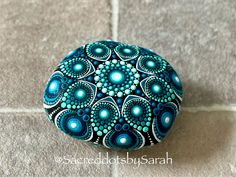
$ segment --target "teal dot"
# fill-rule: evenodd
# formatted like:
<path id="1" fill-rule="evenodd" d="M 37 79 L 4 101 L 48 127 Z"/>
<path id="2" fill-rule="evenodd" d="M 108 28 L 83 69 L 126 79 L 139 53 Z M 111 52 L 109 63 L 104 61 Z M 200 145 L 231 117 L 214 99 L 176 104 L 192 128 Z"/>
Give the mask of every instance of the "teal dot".
<path id="1" fill-rule="evenodd" d="M 62 104 L 61 102 L 61 107 L 64 108 L 66 107 L 66 103 L 64 101 Z"/>
<path id="2" fill-rule="evenodd" d="M 126 48 L 122 51 L 125 51 L 123 52 L 128 54 L 132 52 L 131 49 L 127 48 Z"/>
<path id="3" fill-rule="evenodd" d="M 155 93 L 160 93 L 161 89 L 161 86 L 158 84 L 153 84 L 151 89 L 153 89 L 151 90 Z"/>
<path id="4" fill-rule="evenodd" d="M 102 136 L 102 132 L 100 131 L 98 131 L 97 134 L 98 136 Z"/>
<path id="5" fill-rule="evenodd" d="M 137 105 L 136 105 L 132 107 L 131 112 L 133 116 L 137 117 L 142 115 L 143 114 L 143 110 L 141 106 Z"/>
<path id="6" fill-rule="evenodd" d="M 77 89 L 75 93 L 76 98 L 78 99 L 82 99 L 86 97 L 86 93 L 85 90 L 81 89 Z"/>
<path id="7" fill-rule="evenodd" d="M 121 135 L 117 136 L 116 140 L 115 140 L 117 144 L 121 146 L 125 146 L 130 145 L 132 141 L 131 137 L 127 134 L 119 134 Z"/>
<path id="8" fill-rule="evenodd" d="M 110 113 L 108 109 L 101 109 L 99 112 L 99 118 L 104 119 L 108 119 L 110 115 Z"/>
<path id="9" fill-rule="evenodd" d="M 49 91 L 50 93 L 54 93 L 58 92 L 58 91 L 60 87 L 60 82 L 56 80 L 55 80 L 51 82 L 49 86 Z"/>
<path id="10" fill-rule="evenodd" d="M 149 68 L 154 68 L 156 65 L 154 61 L 149 60 L 147 63 L 147 66 L 151 67 Z"/>
<path id="11" fill-rule="evenodd" d="M 79 63 L 77 65 L 76 63 L 73 67 L 74 71 L 81 71 L 83 69 L 83 65 Z"/>
<path id="12" fill-rule="evenodd" d="M 150 126 L 150 122 L 148 122 L 147 121 L 146 126 Z"/>
<path id="13" fill-rule="evenodd" d="M 96 47 L 95 52 L 100 54 L 101 52 L 102 54 L 103 50 L 102 48 L 97 48 Z"/>
<path id="14" fill-rule="evenodd" d="M 114 84 L 120 84 L 124 82 L 125 78 L 125 76 L 123 72 L 116 70 L 109 73 L 109 80 Z"/>
<path id="15" fill-rule="evenodd" d="M 67 123 L 67 126 L 71 131 L 76 132 L 80 132 L 82 130 L 82 126 L 81 122 L 77 119 L 75 118 L 70 119 Z"/>
<path id="16" fill-rule="evenodd" d="M 142 130 L 142 127 L 140 126 L 139 125 L 137 129 L 140 131 Z"/>
<path id="17" fill-rule="evenodd" d="M 148 127 L 144 127 L 143 130 L 143 132 L 147 132 L 148 131 Z"/>

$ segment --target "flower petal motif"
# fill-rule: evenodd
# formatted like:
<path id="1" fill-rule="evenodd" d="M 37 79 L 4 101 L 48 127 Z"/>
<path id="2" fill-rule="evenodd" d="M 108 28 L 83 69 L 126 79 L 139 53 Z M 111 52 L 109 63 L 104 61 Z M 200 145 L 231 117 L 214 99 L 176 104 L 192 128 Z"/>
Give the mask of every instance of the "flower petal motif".
<path id="1" fill-rule="evenodd" d="M 139 131 L 146 132 L 148 132 L 149 128 L 150 124 L 151 126 L 152 114 L 151 107 L 149 101 L 139 96 L 133 95 L 129 95 L 124 101 L 122 108 L 122 114 L 125 119 L 130 126 Z"/>
<path id="2" fill-rule="evenodd" d="M 91 111 L 91 124 L 94 130 L 98 136 L 101 136 L 106 133 L 113 128 L 118 119 L 119 119 L 120 115 L 119 109 L 116 103 L 112 97 L 108 96 L 98 101 L 92 106 Z"/>
<path id="3" fill-rule="evenodd" d="M 86 116 L 84 115 L 79 115 L 74 111 L 67 109 L 58 113 L 56 117 L 55 118 L 55 122 L 56 126 L 60 129 L 65 133 L 75 138 L 88 141 L 92 139 L 93 135 L 93 133 L 91 127 L 88 123 L 88 119 L 84 119 L 82 118 Z"/>
<path id="4" fill-rule="evenodd" d="M 86 51 L 88 56 L 96 60 L 103 61 L 104 61 L 108 60 L 111 54 L 111 52 L 110 48 L 109 48 L 105 45 L 101 43 L 97 42 L 93 43 L 91 43 L 86 46 Z"/>
<path id="5" fill-rule="evenodd" d="M 44 91 L 43 97 L 44 107 L 46 108 L 50 108 L 58 104 L 62 96 L 64 91 L 67 87 L 66 82 L 67 78 L 65 78 L 63 74 L 59 71 L 54 72 L 48 81 L 46 87 Z"/>
<path id="6" fill-rule="evenodd" d="M 69 86 L 69 87 L 65 92 L 62 99 L 61 106 L 62 108 L 75 109 L 84 108 L 90 106 L 93 102 L 96 96 L 97 90 L 97 86 L 89 82 L 80 80 L 81 81 L 76 82 Z"/>
<path id="7" fill-rule="evenodd" d="M 163 72 L 166 68 L 167 64 L 167 62 L 159 56 L 158 55 L 154 56 L 147 55 L 143 56 L 140 56 L 136 64 L 136 68 L 141 72 L 149 74 L 155 74 Z"/>
<path id="8" fill-rule="evenodd" d="M 139 53 L 139 50 L 137 46 L 126 44 L 122 44 L 118 45 L 115 49 L 116 54 L 117 54 L 120 59 L 126 61 L 134 59 L 137 57 L 138 57 Z"/>
<path id="9" fill-rule="evenodd" d="M 95 69 L 91 62 L 89 60 L 82 58 L 73 58 L 70 60 L 65 60 L 64 63 L 63 61 L 59 67 L 63 73 L 67 76 L 71 77 L 72 78 L 80 79 L 88 76 L 94 73 L 95 71 Z"/>

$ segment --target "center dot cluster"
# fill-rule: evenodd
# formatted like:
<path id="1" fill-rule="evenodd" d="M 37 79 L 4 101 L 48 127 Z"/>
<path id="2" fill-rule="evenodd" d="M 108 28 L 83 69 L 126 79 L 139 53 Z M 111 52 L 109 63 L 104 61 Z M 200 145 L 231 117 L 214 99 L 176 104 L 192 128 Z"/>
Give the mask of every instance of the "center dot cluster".
<path id="1" fill-rule="evenodd" d="M 140 75 L 134 67 L 130 64 L 119 60 L 114 59 L 111 61 L 107 61 L 102 64 L 99 65 L 98 68 L 95 73 L 96 73 L 94 79 L 97 86 L 102 92 L 108 94 L 109 96 L 113 96 L 122 97 L 122 96 L 130 94 L 133 90 L 135 90 L 139 82 Z"/>

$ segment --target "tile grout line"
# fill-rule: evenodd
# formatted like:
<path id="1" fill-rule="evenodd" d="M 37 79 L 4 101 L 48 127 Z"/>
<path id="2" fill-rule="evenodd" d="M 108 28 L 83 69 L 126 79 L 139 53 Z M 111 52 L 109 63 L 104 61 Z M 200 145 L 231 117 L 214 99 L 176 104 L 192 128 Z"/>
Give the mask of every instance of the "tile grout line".
<path id="1" fill-rule="evenodd" d="M 234 104 L 230 105 L 216 105 L 206 106 L 202 106 L 186 107 L 182 107 L 181 110 L 185 112 L 190 112 L 194 113 L 199 112 L 210 112 L 223 111 L 236 112 L 236 105 Z"/>
<path id="2" fill-rule="evenodd" d="M 44 109 L 42 108 L 0 108 L 0 113 L 43 113 L 44 111 Z"/>
<path id="3" fill-rule="evenodd" d="M 185 107 L 181 107 L 181 111 L 186 112 L 194 112 L 192 113 L 199 112 L 210 112 L 223 111 L 236 112 L 236 105 L 213 105 L 211 106 L 203 106 Z M 0 108 L 0 113 L 43 113 L 44 111 L 44 109 L 42 108 Z"/>
<path id="4" fill-rule="evenodd" d="M 118 177 L 119 176 L 118 173 L 118 163 L 117 165 L 118 161 L 117 163 L 112 163 L 111 166 L 111 176 L 114 177 Z M 116 151 L 112 151 L 112 158 L 115 159 L 116 159 L 117 155 L 117 152 Z"/>
<path id="5" fill-rule="evenodd" d="M 112 19 L 110 20 L 112 20 L 111 25 L 112 23 L 111 29 L 112 27 L 112 40 L 117 41 L 118 39 L 118 31 L 119 15 L 119 0 L 111 0 L 112 15 Z M 119 164 L 114 163 L 116 164 L 111 164 L 111 176 L 113 177 L 117 177 L 119 176 L 118 171 L 118 167 L 117 165 Z M 117 156 L 117 152 L 112 152 L 112 157 L 115 158 L 113 157 Z"/>
<path id="6" fill-rule="evenodd" d="M 112 38 L 115 41 L 119 40 L 118 39 L 118 30 L 119 14 L 119 0 L 111 0 L 112 14 Z"/>

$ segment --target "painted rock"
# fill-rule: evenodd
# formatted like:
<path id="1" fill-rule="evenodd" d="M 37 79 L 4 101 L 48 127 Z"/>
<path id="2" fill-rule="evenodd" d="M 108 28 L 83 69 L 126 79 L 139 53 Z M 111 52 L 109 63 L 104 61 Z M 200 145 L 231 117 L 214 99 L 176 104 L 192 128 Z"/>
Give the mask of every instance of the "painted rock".
<path id="1" fill-rule="evenodd" d="M 160 56 L 149 49 L 144 48 L 133 45 L 107 40 L 86 44 L 72 51 L 61 61 L 54 72 L 48 80 L 43 96 L 44 107 L 50 121 L 56 125 L 61 131 L 79 140 L 90 141 L 96 144 L 100 144 L 108 148 L 132 150 L 159 143 L 164 138 L 171 127 L 179 111 L 183 93 L 180 78 L 168 62 Z"/>

